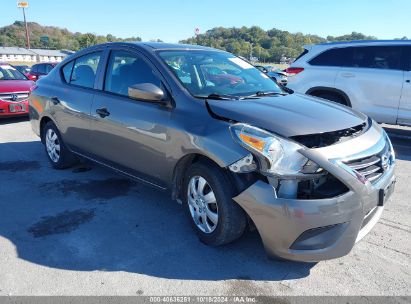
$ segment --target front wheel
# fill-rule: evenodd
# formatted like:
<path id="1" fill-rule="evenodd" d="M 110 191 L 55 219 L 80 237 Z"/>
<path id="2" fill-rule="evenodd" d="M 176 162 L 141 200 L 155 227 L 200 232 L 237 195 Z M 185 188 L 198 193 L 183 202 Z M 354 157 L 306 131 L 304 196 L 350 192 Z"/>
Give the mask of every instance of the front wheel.
<path id="1" fill-rule="evenodd" d="M 185 200 L 187 210 L 191 223 L 199 238 L 204 244 L 215 246 L 226 244 L 238 239 L 244 232 L 247 223 L 245 214 L 239 205 L 232 200 L 233 192 L 233 187 L 220 168 L 212 164 L 196 163 L 190 167 L 184 180 Z"/>
<path id="2" fill-rule="evenodd" d="M 71 153 L 65 145 L 57 128 L 54 123 L 50 121 L 45 126 L 43 132 L 43 139 L 48 158 L 52 166 L 57 169 L 64 169 L 70 167 L 76 163 L 77 161 L 76 157 Z"/>

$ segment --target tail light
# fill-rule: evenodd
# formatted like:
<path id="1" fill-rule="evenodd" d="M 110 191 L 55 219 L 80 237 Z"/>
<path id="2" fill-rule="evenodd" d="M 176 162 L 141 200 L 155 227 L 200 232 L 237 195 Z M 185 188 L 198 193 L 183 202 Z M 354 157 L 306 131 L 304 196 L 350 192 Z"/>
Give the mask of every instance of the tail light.
<path id="1" fill-rule="evenodd" d="M 304 68 L 298 67 L 290 67 L 286 69 L 286 72 L 288 76 L 293 76 L 298 74 L 303 71 L 304 71 Z"/>

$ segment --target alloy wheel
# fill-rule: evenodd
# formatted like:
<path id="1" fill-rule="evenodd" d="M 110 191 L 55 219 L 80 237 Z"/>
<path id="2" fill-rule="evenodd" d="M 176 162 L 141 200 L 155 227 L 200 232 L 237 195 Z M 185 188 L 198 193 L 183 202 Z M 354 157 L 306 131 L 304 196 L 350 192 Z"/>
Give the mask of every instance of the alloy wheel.
<path id="1" fill-rule="evenodd" d="M 205 178 L 198 176 L 193 176 L 190 180 L 188 186 L 187 193 L 188 205 L 191 216 L 196 226 L 203 232 L 208 234 L 213 232 L 217 226 L 219 216 L 218 211 L 218 207 L 215 195 L 211 187 Z"/>
<path id="2" fill-rule="evenodd" d="M 58 137 L 56 133 L 53 129 L 48 129 L 46 133 L 46 146 L 47 152 L 51 160 L 55 163 L 59 162 L 60 156 L 60 143 Z"/>

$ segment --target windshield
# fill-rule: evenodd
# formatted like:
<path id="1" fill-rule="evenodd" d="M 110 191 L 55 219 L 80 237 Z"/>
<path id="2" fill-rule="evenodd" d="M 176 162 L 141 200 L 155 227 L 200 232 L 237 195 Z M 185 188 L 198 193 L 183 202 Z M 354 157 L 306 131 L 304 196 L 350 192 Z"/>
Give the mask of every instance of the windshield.
<path id="1" fill-rule="evenodd" d="M 211 95 L 249 96 L 259 92 L 284 93 L 275 82 L 262 72 L 247 62 L 229 53 L 203 50 L 199 51 L 195 50 L 183 50 L 181 51 L 163 51 L 159 53 L 160 56 L 174 73 L 189 92 L 196 97 L 206 98 Z"/>
<path id="2" fill-rule="evenodd" d="M 23 74 L 13 67 L 9 65 L 1 65 L 0 63 L 0 80 L 27 80 L 27 79 Z"/>

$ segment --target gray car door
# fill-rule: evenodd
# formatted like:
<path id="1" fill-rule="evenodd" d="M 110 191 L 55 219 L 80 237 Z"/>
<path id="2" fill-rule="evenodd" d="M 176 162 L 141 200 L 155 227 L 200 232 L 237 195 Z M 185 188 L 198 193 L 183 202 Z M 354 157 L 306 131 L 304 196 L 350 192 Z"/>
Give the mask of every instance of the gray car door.
<path id="1" fill-rule="evenodd" d="M 90 143 L 90 125 L 91 117 L 90 113 L 95 91 L 94 88 L 102 55 L 102 52 L 94 52 L 77 58 L 63 66 L 61 78 L 62 76 L 63 85 L 57 87 L 51 96 L 51 111 L 66 144 L 72 149 L 78 151 L 88 151 Z"/>
<path id="2" fill-rule="evenodd" d="M 128 87 L 140 83 L 151 83 L 162 88 L 162 82 L 155 69 L 143 56 L 132 51 L 122 50 L 112 50 L 107 63 L 104 85 L 101 91 L 96 93 L 91 112 L 93 117 L 92 126 L 92 152 L 98 160 L 117 169 L 142 179 L 150 183 L 163 187 L 165 184 L 163 180 L 167 168 L 166 164 L 168 135 L 167 130 L 171 115 L 171 110 L 166 106 L 145 101 L 128 98 Z"/>

